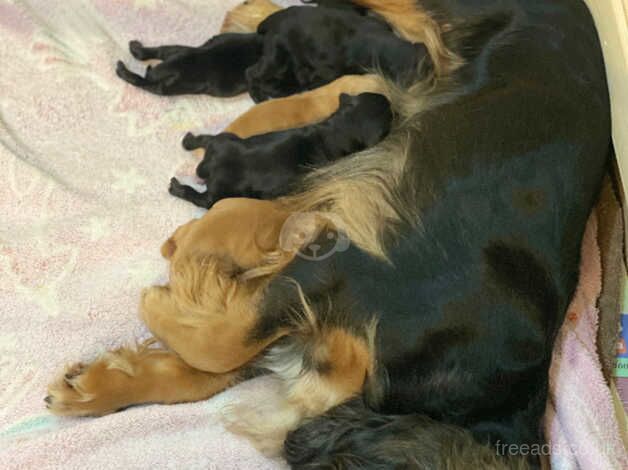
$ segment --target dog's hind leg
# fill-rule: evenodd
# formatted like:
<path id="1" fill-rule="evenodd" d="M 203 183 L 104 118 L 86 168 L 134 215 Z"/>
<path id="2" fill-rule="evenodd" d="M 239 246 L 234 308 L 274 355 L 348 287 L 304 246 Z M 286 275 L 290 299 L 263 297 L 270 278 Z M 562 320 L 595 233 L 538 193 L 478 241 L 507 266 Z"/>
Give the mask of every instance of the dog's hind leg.
<path id="1" fill-rule="evenodd" d="M 175 73 L 155 79 L 154 74 L 151 72 L 159 67 L 159 64 L 153 69 L 149 66 L 146 72 L 146 77 L 143 77 L 130 71 L 122 61 L 118 61 L 116 68 L 116 74 L 123 80 L 135 86 L 146 90 L 152 93 L 160 95 L 166 95 L 179 94 L 170 90 L 171 86 L 176 82 L 178 77 Z"/>
<path id="2" fill-rule="evenodd" d="M 175 45 L 167 45 L 155 47 L 146 47 L 141 44 L 141 42 L 135 40 L 129 42 L 129 49 L 134 58 L 141 60 L 157 59 L 162 60 L 166 60 L 174 55 L 175 55 L 197 49 L 196 48 L 187 46 Z"/>
<path id="3" fill-rule="evenodd" d="M 341 94 L 357 95 L 364 92 L 379 93 L 384 93 L 385 89 L 381 78 L 376 75 L 346 75 L 320 88 L 283 98 L 279 98 L 261 103 L 255 106 L 235 120 L 225 131 L 230 132 L 242 138 L 277 131 L 301 127 L 319 122 L 327 118 L 338 109 Z"/>
<path id="4" fill-rule="evenodd" d="M 135 86 L 142 87 L 147 86 L 151 84 L 147 79 L 135 73 L 130 71 L 122 61 L 118 61 L 116 65 L 116 73 L 118 77 L 131 84 Z"/>
<path id="5" fill-rule="evenodd" d="M 150 343 L 134 348 L 123 348 L 107 353 L 88 365 L 76 364 L 67 369 L 63 376 L 49 386 L 48 395 L 45 399 L 48 409 L 54 414 L 68 416 L 98 416 L 114 412 L 132 405 L 147 403 L 175 403 L 196 401 L 206 399 L 236 383 L 241 376 L 241 372 L 235 371 L 224 374 L 216 374 L 200 371 L 188 365 L 176 354 L 162 348 L 151 348 Z"/>
<path id="6" fill-rule="evenodd" d="M 215 201 L 207 192 L 203 193 L 197 191 L 193 188 L 189 186 L 181 184 L 174 176 L 170 182 L 169 193 L 174 196 L 185 200 L 194 204 L 199 207 L 208 209 L 213 205 Z"/>
<path id="7" fill-rule="evenodd" d="M 206 148 L 209 143 L 215 137 L 211 135 L 195 135 L 189 132 L 182 138 L 182 145 L 184 149 L 189 150 L 195 150 L 201 148 Z"/>

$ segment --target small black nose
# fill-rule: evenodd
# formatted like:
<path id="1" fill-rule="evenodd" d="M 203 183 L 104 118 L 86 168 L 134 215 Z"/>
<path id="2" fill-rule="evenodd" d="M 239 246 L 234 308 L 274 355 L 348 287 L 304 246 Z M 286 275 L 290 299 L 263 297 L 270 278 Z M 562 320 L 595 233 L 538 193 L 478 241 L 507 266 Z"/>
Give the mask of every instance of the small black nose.
<path id="1" fill-rule="evenodd" d="M 44 400 L 47 404 L 51 404 L 53 400 L 52 396 L 49 395 L 45 397 Z"/>

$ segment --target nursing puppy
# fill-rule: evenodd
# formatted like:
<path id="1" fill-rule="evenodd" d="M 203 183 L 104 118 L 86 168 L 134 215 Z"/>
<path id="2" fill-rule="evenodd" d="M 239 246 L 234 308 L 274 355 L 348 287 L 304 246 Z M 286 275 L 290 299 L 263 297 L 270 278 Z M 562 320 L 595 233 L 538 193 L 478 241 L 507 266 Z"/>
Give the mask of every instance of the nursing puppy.
<path id="1" fill-rule="evenodd" d="M 158 66 L 147 68 L 145 77 L 130 72 L 122 62 L 118 62 L 116 72 L 123 80 L 157 94 L 168 95 L 191 93 L 204 93 L 221 97 L 231 96 L 248 90 L 254 100 L 258 102 L 275 97 L 283 97 L 325 85 L 345 75 L 364 74 L 371 69 L 379 69 L 384 77 L 403 83 L 416 76 L 419 64 L 428 61 L 424 44 L 413 44 L 398 37 L 384 21 L 364 15 L 360 8 L 348 8 L 339 1 L 315 7 L 292 7 L 272 13 L 258 27 L 259 38 L 254 33 L 244 34 L 226 33 L 215 37 L 199 48 L 180 46 L 143 47 L 137 40 L 130 43 L 130 50 L 134 57 L 140 60 L 155 58 L 164 60 Z"/>
<path id="2" fill-rule="evenodd" d="M 116 72 L 119 77 L 133 85 L 159 95 L 200 94 L 207 94 L 218 97 L 231 97 L 247 91 L 248 86 L 244 72 L 261 58 L 262 50 L 262 38 L 256 34 L 225 33 L 214 37 L 199 47 L 173 45 L 154 47 L 144 47 L 139 41 L 131 41 L 129 45 L 130 52 L 138 60 L 158 59 L 163 61 L 155 66 L 148 66 L 144 77 L 129 71 L 122 61 L 117 62 Z"/>
<path id="3" fill-rule="evenodd" d="M 229 197 L 243 197 L 269 199 L 288 193 L 299 176 L 313 169 L 330 163 L 340 158 L 372 146 L 382 140 L 389 133 L 392 117 L 389 102 L 382 94 L 364 93 L 357 96 L 340 95 L 340 108 L 329 118 L 319 124 L 242 139 L 231 133 L 224 133 L 214 136 L 194 136 L 188 133 L 183 141 L 184 148 L 190 150 L 205 148 L 204 160 L 198 165 L 196 172 L 207 184 L 207 191 L 201 194 L 191 187 L 180 184 L 176 178 L 172 179 L 169 191 L 173 195 L 189 201 L 201 207 L 208 208 L 221 199 Z"/>
<path id="4" fill-rule="evenodd" d="M 258 32 L 265 39 L 262 59 L 246 71 L 251 97 L 257 102 L 270 98 L 285 96 L 324 85 L 344 75 L 365 73 L 376 68 L 387 78 L 403 84 L 411 77 L 416 77 L 419 64 L 427 59 L 426 47 L 422 44 L 413 44 L 398 37 L 387 23 L 377 18 L 364 15 L 354 8 L 339 8 L 321 5 L 315 8 L 290 7 L 273 14 L 259 25 Z"/>

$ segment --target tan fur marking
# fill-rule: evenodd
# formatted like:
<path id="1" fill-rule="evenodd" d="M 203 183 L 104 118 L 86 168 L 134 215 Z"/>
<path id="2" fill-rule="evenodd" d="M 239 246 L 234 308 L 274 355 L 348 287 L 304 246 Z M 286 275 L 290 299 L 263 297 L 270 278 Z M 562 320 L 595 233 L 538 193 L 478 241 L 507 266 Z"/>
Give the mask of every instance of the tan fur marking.
<path id="1" fill-rule="evenodd" d="M 461 59 L 446 47 L 441 36 L 441 29 L 437 22 L 425 11 L 421 9 L 417 0 L 350 0 L 355 4 L 369 9 L 379 14 L 405 39 L 412 42 L 425 44 L 432 59 L 436 76 L 443 76 L 454 70 L 462 64 Z"/>
<path id="2" fill-rule="evenodd" d="M 228 425 L 231 430 L 248 438 L 261 451 L 270 455 L 276 455 L 280 452 L 287 432 L 296 428 L 304 419 L 316 416 L 360 393 L 365 385 L 367 377 L 374 369 L 374 351 L 370 336 L 372 324 L 367 327 L 367 339 L 362 339 L 338 327 L 327 328 L 319 324 L 317 316 L 299 288 L 302 306 L 302 317 L 298 319 L 292 334 L 308 346 L 303 349 L 292 346 L 276 346 L 264 355 L 263 364 L 277 375 L 283 389 L 276 402 L 268 402 L 254 407 L 244 404 L 234 406 L 226 419 Z M 305 366 L 303 353 L 311 354 L 313 367 Z"/>
<path id="3" fill-rule="evenodd" d="M 304 370 L 299 367 L 299 358 L 294 358 L 296 367 L 283 367 L 279 376 L 283 389 L 276 401 L 253 406 L 242 404 L 234 406 L 225 419 L 230 430 L 247 438 L 261 451 L 268 455 L 275 456 L 280 453 L 286 434 L 297 427 L 304 419 L 316 416 L 360 393 L 364 384 L 371 362 L 371 353 L 363 341 L 340 329 L 333 329 L 327 332 L 322 331 L 319 338 L 311 338 L 315 343 L 314 355 L 328 362 L 330 368 L 328 372 L 320 373 L 315 370 Z"/>

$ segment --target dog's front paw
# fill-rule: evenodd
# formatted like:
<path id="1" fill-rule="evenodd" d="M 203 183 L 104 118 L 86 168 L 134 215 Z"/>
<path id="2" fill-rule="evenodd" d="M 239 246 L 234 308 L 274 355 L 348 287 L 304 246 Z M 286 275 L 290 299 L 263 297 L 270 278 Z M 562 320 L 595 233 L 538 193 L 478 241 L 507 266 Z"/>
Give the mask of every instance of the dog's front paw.
<path id="1" fill-rule="evenodd" d="M 122 350 L 107 354 L 90 365 L 79 363 L 70 366 L 59 379 L 48 386 L 48 396 L 44 399 L 46 406 L 53 414 L 63 416 L 99 416 L 111 413 L 127 406 L 132 403 L 130 395 L 133 388 L 129 386 L 133 371 L 130 366 L 124 359 Z"/>
<path id="2" fill-rule="evenodd" d="M 147 59 L 146 55 L 145 54 L 144 47 L 141 42 L 136 40 L 133 40 L 129 42 L 129 50 L 132 56 L 137 59 L 139 60 L 143 60 Z"/>

